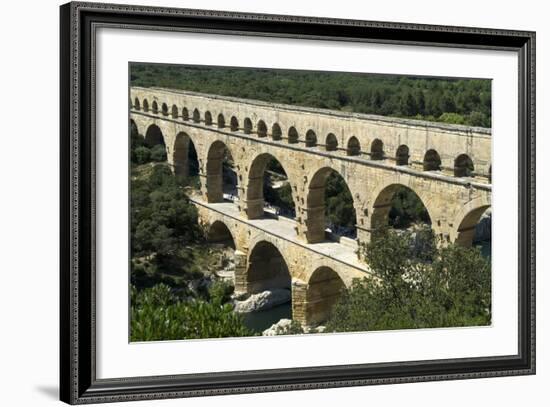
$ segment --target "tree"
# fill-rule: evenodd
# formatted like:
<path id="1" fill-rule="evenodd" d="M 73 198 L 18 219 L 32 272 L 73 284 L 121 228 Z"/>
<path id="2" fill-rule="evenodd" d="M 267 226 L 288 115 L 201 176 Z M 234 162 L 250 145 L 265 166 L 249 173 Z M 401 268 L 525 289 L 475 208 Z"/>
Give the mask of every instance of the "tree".
<path id="1" fill-rule="evenodd" d="M 161 144 L 156 144 L 151 150 L 151 160 L 157 162 L 162 162 L 167 160 L 167 156 L 165 146 Z"/>
<path id="2" fill-rule="evenodd" d="M 201 300 L 183 301 L 176 297 L 168 286 L 163 283 L 156 286 L 139 291 L 133 286 L 131 290 L 131 326 L 130 331 L 131 341 L 144 341 L 236 337 L 250 336 L 254 334 L 244 325 L 241 315 L 233 313 L 233 308 L 230 304 L 222 303 L 218 298 L 210 302 Z"/>
<path id="3" fill-rule="evenodd" d="M 414 254 L 414 246 L 410 232 L 397 233 L 384 229 L 369 243 L 364 253 L 373 274 L 373 278 L 354 281 L 351 288 L 346 290 L 334 308 L 326 326 L 327 331 L 339 332 L 398 329 L 488 325 L 491 320 L 490 264 L 477 248 L 465 248 L 455 245 L 439 248 L 434 245 L 427 249 L 419 256 Z"/>

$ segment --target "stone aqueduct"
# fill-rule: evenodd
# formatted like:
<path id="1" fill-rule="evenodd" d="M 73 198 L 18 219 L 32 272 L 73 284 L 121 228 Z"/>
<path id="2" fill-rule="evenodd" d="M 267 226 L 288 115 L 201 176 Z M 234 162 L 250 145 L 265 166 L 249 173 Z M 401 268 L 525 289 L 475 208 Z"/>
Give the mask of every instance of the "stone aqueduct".
<path id="1" fill-rule="evenodd" d="M 292 106 L 160 88 L 131 87 L 130 92 L 130 120 L 150 144 L 161 142 L 166 146 L 168 161 L 176 174 L 185 176 L 189 171 L 188 152 L 192 142 L 197 152 L 202 191 L 193 200 L 198 208 L 201 221 L 210 227 L 210 236 L 214 239 L 232 238 L 236 249 L 235 287 L 237 291 L 253 293 L 268 288 L 291 285 L 293 318 L 311 326 L 323 321 L 343 286 L 349 286 L 354 277 L 369 276 L 368 266 L 357 257 L 358 248 L 370 241 L 372 231 L 387 223 L 393 195 L 403 185 L 417 194 L 428 211 L 434 232 L 441 241 L 470 245 L 480 217 L 491 204 L 491 133 L 487 129 Z M 334 170 L 346 181 L 354 201 L 357 237 L 353 242 L 325 240 L 325 179 Z M 264 218 L 263 174 L 270 158 L 278 159 L 287 174 L 296 210 L 295 220 Z M 237 177 L 238 202 L 224 203 L 222 165 L 227 150 L 231 155 Z"/>

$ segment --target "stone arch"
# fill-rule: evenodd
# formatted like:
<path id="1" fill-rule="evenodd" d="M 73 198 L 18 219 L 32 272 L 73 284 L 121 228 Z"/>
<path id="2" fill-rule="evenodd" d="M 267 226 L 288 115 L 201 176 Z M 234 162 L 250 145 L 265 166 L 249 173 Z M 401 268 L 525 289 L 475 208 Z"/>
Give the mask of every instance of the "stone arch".
<path id="1" fill-rule="evenodd" d="M 403 165 L 408 165 L 410 156 L 409 153 L 409 147 L 406 145 L 400 145 L 397 150 L 396 153 L 396 165 L 402 166 Z"/>
<path id="2" fill-rule="evenodd" d="M 143 101 L 143 111 L 148 112 L 149 110 L 149 103 L 147 99 L 145 98 Z"/>
<path id="3" fill-rule="evenodd" d="M 152 111 L 154 114 L 158 114 L 158 105 L 157 101 L 154 100 L 152 103 Z"/>
<path id="4" fill-rule="evenodd" d="M 323 266 L 316 269 L 311 275 L 307 283 L 306 302 L 306 320 L 309 325 L 317 325 L 327 320 L 334 305 L 336 304 L 345 288 L 345 284 L 338 274 L 331 267 Z"/>
<path id="5" fill-rule="evenodd" d="M 233 159 L 231 152 L 225 143 L 219 140 L 212 143 L 208 149 L 206 167 L 206 187 L 207 201 L 210 203 L 216 203 L 223 202 L 224 198 L 224 183 L 225 179 L 223 174 L 229 170 L 223 167 L 231 163 Z M 235 185 L 234 191 L 230 191 L 232 195 L 236 194 L 236 189 L 237 178 L 235 175 L 232 179 Z"/>
<path id="6" fill-rule="evenodd" d="M 187 108 L 185 107 L 183 107 L 182 110 L 182 115 L 181 113 L 182 118 L 184 121 L 188 121 L 189 119 L 189 112 Z"/>
<path id="7" fill-rule="evenodd" d="M 372 160 L 380 160 L 384 159 L 384 145 L 382 141 L 382 140 L 377 138 L 372 141 L 370 155 Z"/>
<path id="8" fill-rule="evenodd" d="M 196 107 L 193 111 L 193 113 L 192 118 L 193 122 L 198 123 L 200 122 L 200 113 L 198 109 Z"/>
<path id="9" fill-rule="evenodd" d="M 423 197 L 410 187 L 400 183 L 390 183 L 382 186 L 377 190 L 373 196 L 374 199 L 372 207 L 372 212 L 370 218 L 370 222 L 371 232 L 375 232 L 381 228 L 387 227 L 389 226 L 390 212 L 392 208 L 392 202 L 395 195 L 400 191 L 404 190 L 415 195 L 426 210 L 427 221 L 430 226 L 433 218 L 433 214 L 430 210 L 428 203 Z"/>
<path id="10" fill-rule="evenodd" d="M 492 181 L 492 165 L 493 164 L 489 165 L 488 172 L 488 177 L 489 181 Z"/>
<path id="11" fill-rule="evenodd" d="M 225 126 L 225 118 L 223 114 L 221 113 L 219 113 L 217 119 L 217 127 L 220 128 L 224 128 Z"/>
<path id="12" fill-rule="evenodd" d="M 325 145 L 326 151 L 336 151 L 338 148 L 338 141 L 336 137 L 333 133 L 329 133 L 326 138 Z"/>
<path id="13" fill-rule="evenodd" d="M 263 120 L 259 120 L 257 124 L 257 133 L 258 137 L 266 137 L 267 135 L 267 128 L 266 124 Z"/>
<path id="14" fill-rule="evenodd" d="M 161 109 L 162 113 L 164 116 L 168 116 L 169 115 L 168 106 L 166 103 L 162 103 Z"/>
<path id="15" fill-rule="evenodd" d="M 138 97 L 137 96 L 134 100 L 134 109 L 139 110 L 140 110 L 140 102 Z"/>
<path id="16" fill-rule="evenodd" d="M 139 136 L 140 134 L 140 132 L 136 122 L 132 119 L 130 119 L 130 135 L 133 136 Z"/>
<path id="17" fill-rule="evenodd" d="M 317 145 L 317 137 L 315 133 L 312 129 L 309 129 L 306 133 L 305 143 L 306 147 L 316 147 Z"/>
<path id="18" fill-rule="evenodd" d="M 474 172 L 474 165 L 472 160 L 469 155 L 465 154 L 461 154 L 457 156 L 454 162 L 454 176 L 459 177 L 471 177 Z"/>
<path id="19" fill-rule="evenodd" d="M 232 249 L 236 249 L 236 241 L 233 234 L 227 225 L 223 221 L 219 220 L 215 220 L 209 227 L 207 233 L 207 241 L 214 243 L 222 243 L 232 248 Z"/>
<path id="20" fill-rule="evenodd" d="M 282 131 L 280 126 L 278 123 L 274 123 L 272 126 L 272 133 L 271 135 L 273 140 L 281 140 L 282 138 Z"/>
<path id="21" fill-rule="evenodd" d="M 352 136 L 348 141 L 347 145 L 346 154 L 349 156 L 355 156 L 360 155 L 360 151 L 361 149 L 359 140 L 354 136 Z"/>
<path id="22" fill-rule="evenodd" d="M 234 116 L 232 116 L 230 120 L 230 129 L 233 133 L 234 132 L 239 130 L 239 124 L 238 119 Z"/>
<path id="23" fill-rule="evenodd" d="M 253 128 L 252 122 L 250 118 L 246 117 L 244 120 L 244 126 L 243 130 L 245 134 L 251 134 L 252 132 L 252 126 Z"/>
<path id="24" fill-rule="evenodd" d="M 469 202 L 461 208 L 455 217 L 453 224 L 456 228 L 451 238 L 456 244 L 466 247 L 471 247 L 475 233 L 475 228 L 484 212 L 492 206 L 487 197 L 479 197 Z"/>
<path id="25" fill-rule="evenodd" d="M 204 117 L 204 121 L 205 125 L 212 125 L 212 115 L 210 111 L 206 111 Z"/>
<path id="26" fill-rule="evenodd" d="M 288 133 L 288 143 L 290 144 L 294 144 L 298 143 L 299 139 L 299 135 L 295 127 L 293 127 L 293 126 L 289 128 Z"/>
<path id="27" fill-rule="evenodd" d="M 173 119 L 177 119 L 179 115 L 178 112 L 178 107 L 174 104 L 171 109 L 171 116 Z"/>
<path id="28" fill-rule="evenodd" d="M 246 284 L 248 293 L 258 293 L 266 290 L 279 289 L 291 289 L 291 275 L 287 264 L 283 256 L 277 247 L 272 243 L 265 240 L 261 240 L 252 247 L 248 259 L 248 265 L 246 275 Z"/>
<path id="29" fill-rule="evenodd" d="M 160 144 L 161 145 L 166 146 L 164 136 L 160 128 L 155 124 L 150 124 L 146 131 L 145 138 L 145 144 L 150 148 Z"/>
<path id="30" fill-rule="evenodd" d="M 174 175 L 179 178 L 184 179 L 190 176 L 197 176 L 199 172 L 199 165 L 194 143 L 188 134 L 184 132 L 179 132 L 175 138 L 172 156 L 172 163 L 174 171 Z"/>
<path id="31" fill-rule="evenodd" d="M 423 163 L 423 170 L 426 171 L 440 171 L 441 169 L 441 159 L 439 153 L 434 149 L 430 149 L 425 153 Z"/>
<path id="32" fill-rule="evenodd" d="M 249 219 L 256 219 L 264 216 L 265 197 L 264 194 L 264 175 L 268 165 L 274 160 L 279 163 L 282 170 L 288 179 L 288 174 L 283 165 L 281 160 L 269 153 L 262 153 L 255 157 L 249 167 L 248 177 L 246 191 L 246 214 Z M 292 196 L 292 201 L 295 207 L 295 198 L 293 193 Z"/>
<path id="33" fill-rule="evenodd" d="M 355 231 L 356 213 L 355 214 L 354 198 L 348 185 L 344 177 L 336 170 L 330 167 L 322 167 L 316 171 L 312 177 L 307 190 L 306 207 L 307 216 L 306 221 L 306 239 L 308 243 L 318 243 L 325 240 L 325 231 L 327 227 L 326 208 L 326 197 L 325 193 L 328 179 L 333 174 L 337 175 L 343 181 L 343 185 L 347 190 L 351 199 L 351 205 L 354 209 L 352 215 L 355 219 L 353 222 L 353 231 Z M 338 235 L 340 233 L 334 230 L 336 225 L 332 227 L 332 232 Z"/>

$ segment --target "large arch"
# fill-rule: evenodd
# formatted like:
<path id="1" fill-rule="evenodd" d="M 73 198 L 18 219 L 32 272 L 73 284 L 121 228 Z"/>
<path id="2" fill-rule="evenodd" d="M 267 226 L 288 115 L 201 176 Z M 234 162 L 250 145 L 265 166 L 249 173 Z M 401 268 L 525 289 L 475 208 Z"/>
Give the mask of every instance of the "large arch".
<path id="1" fill-rule="evenodd" d="M 315 172 L 309 184 L 306 201 L 307 211 L 306 228 L 306 239 L 308 243 L 317 243 L 325 240 L 325 230 L 328 227 L 334 235 L 346 235 L 350 237 L 355 237 L 355 231 L 356 216 L 353 196 L 345 180 L 338 171 L 330 167 L 323 167 Z M 341 207 L 339 213 L 327 213 L 328 208 L 333 209 L 338 207 L 329 202 L 329 200 L 335 199 L 333 203 L 340 205 L 347 202 L 353 209 Z M 350 224 L 344 227 L 340 224 L 344 215 L 350 218 L 345 220 Z M 337 181 L 334 185 L 328 181 Z M 329 190 L 327 186 L 331 187 Z"/>
<path id="2" fill-rule="evenodd" d="M 157 145 L 161 145 L 166 146 L 164 136 L 160 128 L 155 124 L 150 124 L 146 131 L 145 138 L 145 144 L 150 148 L 151 148 Z"/>
<path id="3" fill-rule="evenodd" d="M 186 181 L 190 177 L 197 177 L 199 172 L 199 165 L 196 150 L 193 142 L 187 133 L 181 132 L 176 135 L 172 157 L 172 163 L 175 176 L 181 181 Z"/>
<path id="4" fill-rule="evenodd" d="M 478 224 L 482 216 L 491 206 L 490 202 L 486 198 L 482 197 L 483 198 L 478 198 L 471 201 L 460 210 L 455 218 L 453 225 L 456 227 L 456 231 L 453 237 L 456 244 L 466 247 L 470 247 L 472 245 L 475 234 L 476 225 Z"/>
<path id="5" fill-rule="evenodd" d="M 337 273 L 329 267 L 323 266 L 316 269 L 312 274 L 308 282 L 306 297 L 306 320 L 308 324 L 314 326 L 324 322 L 328 319 L 334 305 L 336 304 L 345 288 L 345 284 Z"/>
<path id="6" fill-rule="evenodd" d="M 372 209 L 370 220 L 371 231 L 375 234 L 377 230 L 391 226 L 398 228 L 407 227 L 411 222 L 415 222 L 417 216 L 419 221 L 431 225 L 432 216 L 426 202 L 412 189 L 402 184 L 396 183 L 392 183 L 385 186 L 376 193 Z M 410 211 L 403 205 L 398 205 L 397 200 L 401 200 L 401 194 L 407 195 L 406 199 L 412 203 Z M 392 214 L 392 210 L 399 206 L 401 206 L 403 214 Z M 397 219 L 397 216 L 406 217 L 410 219 Z M 407 214 L 413 212 L 413 217 Z M 389 216 L 392 215 L 393 219 Z"/>
<path id="7" fill-rule="evenodd" d="M 247 286 L 248 293 L 258 293 L 266 290 L 279 289 L 291 289 L 291 277 L 289 269 L 283 255 L 273 243 L 263 240 L 255 244 L 250 252 L 246 276 Z"/>
<path id="8" fill-rule="evenodd" d="M 426 171 L 440 171 L 441 169 L 441 159 L 439 154 L 436 150 L 432 149 L 430 149 L 425 153 L 423 163 L 423 170 Z"/>
<path id="9" fill-rule="evenodd" d="M 209 227 L 206 236 L 208 242 L 215 243 L 220 243 L 232 248 L 232 249 L 236 249 L 236 244 L 235 239 L 231 231 L 225 223 L 219 220 L 215 220 Z"/>
<path id="10" fill-rule="evenodd" d="M 279 170 L 284 174 L 285 178 L 288 174 L 284 168 L 280 160 L 268 153 L 263 153 L 254 158 L 249 168 L 248 178 L 248 182 L 246 190 L 246 200 L 247 204 L 246 209 L 246 214 L 249 219 L 256 219 L 264 216 L 265 199 L 264 192 L 265 182 L 266 184 L 265 175 L 268 166 L 274 162 L 278 163 Z M 289 183 L 289 188 L 291 196 L 292 206 L 294 206 L 294 197 Z"/>
<path id="11" fill-rule="evenodd" d="M 207 156 L 206 171 L 207 181 L 206 179 L 207 201 L 210 203 L 216 203 L 223 202 L 224 198 L 224 186 L 229 183 L 229 179 L 232 179 L 231 188 L 226 188 L 227 192 L 232 196 L 237 196 L 237 177 L 232 169 L 233 159 L 230 151 L 226 144 L 221 141 L 217 140 L 210 145 Z M 230 170 L 233 174 L 227 174 Z"/>

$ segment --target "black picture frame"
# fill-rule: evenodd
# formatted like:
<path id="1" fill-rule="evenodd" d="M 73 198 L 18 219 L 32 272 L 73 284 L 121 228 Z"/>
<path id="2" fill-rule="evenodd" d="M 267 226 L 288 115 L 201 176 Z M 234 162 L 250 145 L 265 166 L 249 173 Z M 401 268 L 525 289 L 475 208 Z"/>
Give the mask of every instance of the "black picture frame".
<path id="1" fill-rule="evenodd" d="M 61 158 L 60 173 L 61 189 L 60 296 L 60 396 L 62 401 L 74 404 L 305 389 L 531 374 L 535 374 L 535 32 L 349 20 L 121 5 L 73 2 L 60 6 L 60 138 Z M 485 357 L 360 365 L 312 367 L 266 370 L 107 379 L 96 379 L 95 318 L 95 202 L 95 160 L 94 141 L 95 87 L 93 38 L 96 27 L 106 25 L 135 29 L 188 31 L 192 32 L 332 40 L 516 51 L 519 57 L 519 192 L 519 261 L 518 265 L 519 347 L 518 354 L 498 357 Z"/>

